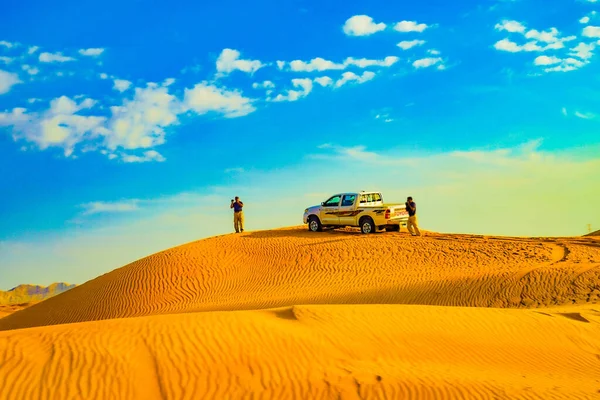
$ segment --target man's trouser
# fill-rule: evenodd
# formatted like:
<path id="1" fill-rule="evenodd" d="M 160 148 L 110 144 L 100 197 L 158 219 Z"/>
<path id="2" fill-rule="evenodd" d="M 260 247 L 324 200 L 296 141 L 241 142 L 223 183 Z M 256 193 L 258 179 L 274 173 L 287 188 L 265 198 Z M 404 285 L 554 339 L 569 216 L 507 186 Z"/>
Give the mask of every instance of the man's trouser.
<path id="1" fill-rule="evenodd" d="M 234 228 L 236 232 L 238 232 L 243 231 L 244 227 L 244 218 L 243 211 L 238 211 L 240 212 L 234 212 Z"/>
<path id="2" fill-rule="evenodd" d="M 417 216 L 415 215 L 409 217 L 407 223 L 407 228 L 411 235 L 416 235 L 421 236 L 421 234 L 418 227 Z"/>

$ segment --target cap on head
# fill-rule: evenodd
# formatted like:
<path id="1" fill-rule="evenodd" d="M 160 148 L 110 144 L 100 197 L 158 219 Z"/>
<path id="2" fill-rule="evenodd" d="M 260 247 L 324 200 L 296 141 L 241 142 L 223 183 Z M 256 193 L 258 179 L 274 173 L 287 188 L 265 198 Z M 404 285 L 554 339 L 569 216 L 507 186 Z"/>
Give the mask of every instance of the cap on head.
<path id="1" fill-rule="evenodd" d="M 240 198 L 237 196 L 235 196 L 235 199 L 238 200 Z"/>
<path id="2" fill-rule="evenodd" d="M 413 199 L 413 198 L 409 196 L 408 198 L 407 196 L 407 200 L 409 201 L 412 201 Z"/>

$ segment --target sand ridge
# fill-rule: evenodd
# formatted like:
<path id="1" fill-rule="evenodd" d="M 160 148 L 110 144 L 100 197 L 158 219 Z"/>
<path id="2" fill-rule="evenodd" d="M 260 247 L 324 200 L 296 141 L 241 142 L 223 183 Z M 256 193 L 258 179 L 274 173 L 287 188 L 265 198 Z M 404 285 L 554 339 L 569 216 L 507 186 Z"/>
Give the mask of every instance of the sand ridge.
<path id="1" fill-rule="evenodd" d="M 0 332 L 0 375 L 6 384 L 0 386 L 0 399 L 103 398 L 138 399 L 248 398 L 285 399 L 364 399 L 368 398 L 395 399 L 485 398 L 510 399 L 598 398 L 600 390 L 600 308 L 592 305 L 543 310 L 488 309 L 409 305 L 307 305 L 268 310 L 177 314 L 80 323 Z"/>
<path id="2" fill-rule="evenodd" d="M 513 238 L 429 233 L 426 237 L 412 238 L 406 232 L 365 235 L 355 232 L 308 232 L 304 226 L 284 229 L 221 236 L 190 243 L 160 252 L 115 270 L 50 299 L 0 320 L 0 330 L 107 319 L 189 312 L 246 310 L 308 304 L 410 304 L 485 307 L 540 307 L 570 304 L 596 303 L 600 301 L 600 243 L 597 238 Z"/>

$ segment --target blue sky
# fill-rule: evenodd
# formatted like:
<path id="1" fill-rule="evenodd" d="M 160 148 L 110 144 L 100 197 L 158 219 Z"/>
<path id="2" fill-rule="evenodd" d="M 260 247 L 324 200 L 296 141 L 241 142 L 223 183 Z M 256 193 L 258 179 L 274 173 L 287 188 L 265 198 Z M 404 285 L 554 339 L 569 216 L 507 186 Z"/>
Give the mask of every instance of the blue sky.
<path id="1" fill-rule="evenodd" d="M 413 3 L 340 1 L 232 2 L 228 5 L 162 2 L 103 2 L 100 7 L 73 2 L 25 2 L 3 5 L 0 20 L 0 206 L 0 290 L 25 282 L 45 284 L 60 280 L 79 283 L 167 247 L 232 230 L 229 199 L 238 194 L 246 201 L 248 230 L 299 224 L 304 207 L 320 202 L 335 191 L 380 190 L 388 202 L 401 202 L 409 194 L 417 200 L 422 227 L 429 230 L 508 235 L 580 235 L 588 223 L 599 229 L 600 213 L 593 197 L 599 195 L 600 114 L 599 93 L 600 2 L 579 0 L 548 2 L 535 0 L 450 2 L 434 0 Z"/>

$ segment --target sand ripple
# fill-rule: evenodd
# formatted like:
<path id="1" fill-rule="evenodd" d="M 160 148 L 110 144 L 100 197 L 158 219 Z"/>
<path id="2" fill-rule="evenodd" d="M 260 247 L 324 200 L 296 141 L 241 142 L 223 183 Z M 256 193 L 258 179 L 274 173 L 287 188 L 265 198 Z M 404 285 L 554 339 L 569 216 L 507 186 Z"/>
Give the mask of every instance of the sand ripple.
<path id="1" fill-rule="evenodd" d="M 336 232 L 310 233 L 303 227 L 216 237 L 187 244 L 152 255 L 108 273 L 57 296 L 0 320 L 0 330 L 107 319 L 188 312 L 262 309 L 305 304 L 410 304 L 456 306 L 528 308 L 600 302 L 600 240 L 592 237 L 569 239 L 529 239 L 433 234 L 420 238 L 409 237 L 405 232 L 368 235 L 352 232 Z"/>

